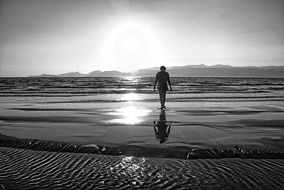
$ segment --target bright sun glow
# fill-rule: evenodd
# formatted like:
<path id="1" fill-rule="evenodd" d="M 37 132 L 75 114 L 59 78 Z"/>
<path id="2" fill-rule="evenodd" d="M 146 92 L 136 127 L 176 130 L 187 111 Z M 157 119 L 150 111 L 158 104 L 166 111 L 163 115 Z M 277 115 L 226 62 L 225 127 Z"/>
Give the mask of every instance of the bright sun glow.
<path id="1" fill-rule="evenodd" d="M 113 29 L 107 34 L 105 42 L 103 48 L 103 56 L 102 60 L 104 66 L 104 70 L 116 70 L 128 72 L 147 67 L 151 67 L 156 66 L 161 64 L 162 60 L 162 47 L 157 37 L 152 30 L 141 23 L 133 20 L 127 20 L 114 25 Z"/>
<path id="2" fill-rule="evenodd" d="M 116 109 L 109 113 L 109 115 L 113 115 L 117 118 L 107 121 L 107 122 L 112 123 L 116 123 L 130 125 L 138 124 L 142 122 L 144 117 L 150 114 L 151 110 L 146 108 L 135 105 L 133 101 L 136 101 L 140 99 L 139 94 L 133 93 L 129 93 L 127 94 L 123 94 L 122 98 L 120 99 L 126 101 L 125 105 L 122 108 Z"/>
<path id="3" fill-rule="evenodd" d="M 143 120 L 142 118 L 148 115 L 151 111 L 151 110 L 143 108 L 139 108 L 134 106 L 128 106 L 119 109 L 112 113 L 110 114 L 113 115 L 119 116 L 119 118 L 110 120 L 109 123 L 118 123 L 122 124 L 131 125 L 137 124 L 142 122 Z"/>
<path id="4" fill-rule="evenodd" d="M 130 101 L 139 100 L 140 98 L 138 94 L 134 93 L 127 93 L 129 94 L 124 94 L 122 98 L 120 99 L 123 100 Z"/>

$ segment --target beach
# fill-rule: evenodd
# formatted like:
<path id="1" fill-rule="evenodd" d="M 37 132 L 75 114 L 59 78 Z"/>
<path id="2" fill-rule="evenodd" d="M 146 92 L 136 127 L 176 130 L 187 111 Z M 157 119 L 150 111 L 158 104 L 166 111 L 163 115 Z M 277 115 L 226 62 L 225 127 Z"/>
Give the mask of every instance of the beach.
<path id="1" fill-rule="evenodd" d="M 270 78 L 266 79 L 248 78 L 197 78 L 177 77 L 172 79 L 174 91 L 168 93 L 165 111 L 161 112 L 157 92 L 153 92 L 153 78 L 127 77 L 119 78 L 0 78 L 0 128 L 1 168 L 0 185 L 5 189 L 26 189 L 52 187 L 52 189 L 95 189 L 127 189 L 131 188 L 144 189 L 277 189 L 283 188 L 284 150 L 284 79 Z M 163 142 L 155 129 L 154 123 L 161 121 L 162 117 L 171 127 Z"/>
<path id="2" fill-rule="evenodd" d="M 204 159 L 192 160 L 141 158 L 142 157 L 106 156 L 93 154 L 73 153 L 65 153 L 38 151 L 0 147 L 1 156 L 0 171 L 0 182 L 2 189 L 87 189 L 278 189 L 282 189 L 284 182 L 284 174 L 283 176 L 284 163 L 284 159 L 240 159 L 236 158 L 226 159 Z"/>

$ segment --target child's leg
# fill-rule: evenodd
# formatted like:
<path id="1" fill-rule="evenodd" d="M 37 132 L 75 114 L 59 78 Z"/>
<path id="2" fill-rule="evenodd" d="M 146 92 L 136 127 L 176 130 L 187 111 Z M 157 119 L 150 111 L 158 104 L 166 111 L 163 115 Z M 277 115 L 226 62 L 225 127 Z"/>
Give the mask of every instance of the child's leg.
<path id="1" fill-rule="evenodd" d="M 166 92 L 164 91 L 159 91 L 160 100 L 161 106 L 162 109 L 165 105 L 166 96 Z"/>
<path id="2" fill-rule="evenodd" d="M 164 91 L 163 96 L 163 107 L 165 107 L 166 97 L 166 91 Z"/>
<path id="3" fill-rule="evenodd" d="M 163 99 L 161 91 L 159 91 L 159 96 L 161 107 L 161 109 L 163 104 L 162 99 Z"/>

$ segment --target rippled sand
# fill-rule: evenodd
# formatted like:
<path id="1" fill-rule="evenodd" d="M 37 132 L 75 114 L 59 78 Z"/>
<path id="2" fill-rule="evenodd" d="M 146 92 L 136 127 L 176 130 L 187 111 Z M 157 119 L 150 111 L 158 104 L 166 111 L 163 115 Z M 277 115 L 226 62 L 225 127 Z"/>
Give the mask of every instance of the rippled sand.
<path id="1" fill-rule="evenodd" d="M 173 159 L 172 157 L 180 157 L 187 149 L 182 150 L 172 149 L 167 151 L 155 148 L 154 150 L 149 149 L 129 146 L 125 147 L 120 147 L 120 153 L 113 147 L 102 147 L 94 145 L 80 145 L 49 141 L 26 139 L 20 139 L 0 134 L 0 187 L 3 189 L 115 189 L 281 189 L 284 184 L 284 153 L 268 151 L 267 152 L 247 151 L 243 149 L 219 150 L 202 150 L 187 152 L 188 159 Z M 171 157 L 170 158 L 155 158 L 155 156 Z M 146 156 L 132 156 L 138 153 Z"/>
<path id="2" fill-rule="evenodd" d="M 284 159 L 208 159 L 190 160 L 146 158 L 142 157 L 108 156 L 91 154 L 75 153 L 64 153 L 40 151 L 29 150 L 0 147 L 0 187 L 3 189 L 65 189 L 281 189 L 284 185 Z"/>

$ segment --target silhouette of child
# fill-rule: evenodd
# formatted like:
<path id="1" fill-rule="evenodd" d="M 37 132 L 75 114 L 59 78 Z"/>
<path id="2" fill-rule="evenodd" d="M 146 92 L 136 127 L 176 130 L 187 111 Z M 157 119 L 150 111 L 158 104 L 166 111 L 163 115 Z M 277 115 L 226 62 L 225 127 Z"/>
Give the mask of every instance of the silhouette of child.
<path id="1" fill-rule="evenodd" d="M 170 133 L 171 123 L 166 120 L 165 111 L 161 111 L 159 120 L 158 121 L 154 121 L 154 129 L 156 138 L 159 139 L 160 144 L 165 142 L 168 138 Z"/>
<path id="2" fill-rule="evenodd" d="M 165 109 L 166 93 L 169 89 L 168 88 L 168 83 L 170 87 L 171 92 L 172 90 L 170 79 L 170 77 L 168 72 L 166 72 L 166 68 L 165 66 L 161 66 L 160 68 L 160 72 L 157 73 L 156 76 L 154 87 L 154 92 L 156 88 L 156 84 L 158 83 L 158 87 L 157 88 L 159 91 L 159 96 L 161 105 L 161 109 Z"/>

